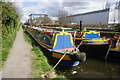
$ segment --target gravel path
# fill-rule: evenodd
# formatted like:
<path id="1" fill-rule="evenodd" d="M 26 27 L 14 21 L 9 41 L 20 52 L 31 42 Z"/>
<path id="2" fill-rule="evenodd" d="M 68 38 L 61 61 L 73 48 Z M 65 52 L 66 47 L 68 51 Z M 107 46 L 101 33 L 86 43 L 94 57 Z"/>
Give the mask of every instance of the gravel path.
<path id="1" fill-rule="evenodd" d="M 10 51 L 6 62 L 5 61 L 5 65 L 2 72 L 2 77 L 5 78 L 31 78 L 31 73 L 32 69 L 31 68 L 32 62 L 31 58 L 32 54 L 31 48 L 33 47 L 31 46 L 27 43 L 26 42 L 24 38 L 22 28 L 21 30 L 17 32 L 17 35 L 15 40 L 13 46 Z"/>

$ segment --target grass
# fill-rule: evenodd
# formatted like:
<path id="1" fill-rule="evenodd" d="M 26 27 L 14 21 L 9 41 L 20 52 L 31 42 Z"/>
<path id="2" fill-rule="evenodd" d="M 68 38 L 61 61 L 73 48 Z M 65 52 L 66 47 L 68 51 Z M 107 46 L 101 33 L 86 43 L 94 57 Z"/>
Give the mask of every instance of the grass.
<path id="1" fill-rule="evenodd" d="M 5 25 L 4 27 L 3 25 L 1 29 L 0 27 L 0 65 L 1 63 L 0 67 L 2 67 L 2 66 L 7 59 L 10 49 L 11 48 L 12 48 L 14 41 L 15 40 L 17 31 L 20 30 L 20 26 L 22 25 L 18 24 L 17 24 L 15 28 L 11 28 L 10 29 L 11 25 L 7 27 L 9 27 L 9 29 L 6 29 Z"/>
<path id="2" fill-rule="evenodd" d="M 2 49 L 1 53 L 2 55 L 2 59 L 1 59 L 3 62 L 3 64 L 6 60 L 11 47 L 12 47 L 14 41 L 16 36 L 16 32 L 15 32 L 11 34 L 9 34 L 6 36 L 4 36 L 4 40 L 2 40 Z"/>
<path id="3" fill-rule="evenodd" d="M 26 31 L 24 31 L 24 35 L 23 33 L 26 43 L 27 42 L 30 44 L 32 44 L 33 40 L 32 39 Z"/>
<path id="4" fill-rule="evenodd" d="M 38 78 L 43 78 L 43 75 L 47 73 L 55 73 L 55 70 L 53 70 L 51 65 L 48 63 L 47 59 L 44 55 L 42 51 L 41 52 L 40 47 L 36 46 L 35 45 L 32 49 L 33 53 L 32 59 L 33 61 L 33 65 L 32 63 L 33 72 L 32 70 L 33 77 Z M 28 33 L 24 33 L 25 40 L 32 45 L 34 42 L 34 41 Z M 64 79 L 65 77 L 66 76 L 60 75 L 54 74 L 57 76 L 53 79 L 56 80 L 58 80 L 58 77 L 60 79 Z"/>
<path id="5" fill-rule="evenodd" d="M 52 67 L 48 64 L 46 57 L 44 56 L 42 52 L 39 48 L 40 47 L 33 47 L 32 51 L 34 51 L 33 63 L 33 67 L 35 71 L 39 71 L 39 74 L 34 73 L 33 72 L 34 76 L 35 74 L 37 78 L 41 78 L 42 77 L 38 76 L 37 75 L 42 74 L 40 75 L 47 73 L 45 72 L 51 71 Z"/>

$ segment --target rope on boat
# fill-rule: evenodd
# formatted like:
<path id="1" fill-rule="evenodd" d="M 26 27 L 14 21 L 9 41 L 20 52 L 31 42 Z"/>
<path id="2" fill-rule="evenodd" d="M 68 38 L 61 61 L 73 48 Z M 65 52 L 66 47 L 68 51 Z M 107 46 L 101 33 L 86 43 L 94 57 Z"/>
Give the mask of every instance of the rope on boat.
<path id="1" fill-rule="evenodd" d="M 44 76 L 46 79 L 47 77 L 48 79 L 47 74 L 49 74 L 49 72 L 53 70 L 54 70 L 61 61 L 65 56 L 67 52 L 67 50 L 65 53 L 56 64 L 52 69 L 48 72 L 47 71 Z"/>
<path id="2" fill-rule="evenodd" d="M 55 69 L 57 66 L 65 56 L 67 52 L 65 52 L 65 53 L 56 64 L 52 69 Z"/>
<path id="3" fill-rule="evenodd" d="M 75 30 L 74 35 L 74 41 L 75 43 L 76 32 Z"/>
<path id="4" fill-rule="evenodd" d="M 111 44 L 110 44 L 106 55 L 105 58 L 106 59 L 109 53 L 111 46 Z"/>
<path id="5" fill-rule="evenodd" d="M 56 64 L 53 68 L 54 70 L 57 66 L 65 56 L 67 52 L 65 52 L 65 53 Z M 80 45 L 81 45 L 83 41 L 81 41 L 77 48 L 78 49 Z"/>
<path id="6" fill-rule="evenodd" d="M 77 45 L 77 50 L 79 47 L 83 42 L 82 40 L 78 46 Z"/>

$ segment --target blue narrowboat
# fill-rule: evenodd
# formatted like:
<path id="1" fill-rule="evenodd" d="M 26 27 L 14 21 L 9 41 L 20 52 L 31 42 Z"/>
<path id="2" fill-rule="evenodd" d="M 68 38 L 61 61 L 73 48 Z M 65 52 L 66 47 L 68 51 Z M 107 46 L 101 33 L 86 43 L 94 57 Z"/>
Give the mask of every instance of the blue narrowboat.
<path id="1" fill-rule="evenodd" d="M 62 61 L 58 64 L 70 66 L 75 66 L 79 64 L 79 62 L 85 61 L 86 59 L 86 54 L 82 52 L 82 53 L 80 52 L 78 48 L 75 47 L 73 42 L 73 38 L 71 34 L 71 33 L 66 32 L 64 31 L 60 31 L 54 30 L 48 27 L 34 27 L 28 26 L 27 31 L 42 47 L 48 50 L 51 54 L 52 58 L 53 57 L 52 61 L 56 63 L 57 62 L 63 57 Z M 49 53 L 48 55 L 50 55 Z M 64 54 L 64 58 L 63 56 Z"/>
<path id="2" fill-rule="evenodd" d="M 83 40 L 82 38 L 83 42 L 83 44 L 90 45 L 103 45 L 110 44 L 110 38 L 106 38 L 106 37 L 101 38 L 100 33 L 99 31 L 88 31 L 90 32 L 85 32 L 83 36 Z"/>
<path id="3" fill-rule="evenodd" d="M 83 31 L 83 32 L 77 32 L 74 38 L 72 38 L 76 40 L 76 45 L 78 45 L 82 41 L 82 43 L 83 45 L 106 45 L 106 44 L 110 44 L 110 38 L 105 38 L 105 37 L 102 38 L 100 35 L 100 32 L 99 31 Z M 79 42 L 78 41 L 79 41 Z M 77 43 L 78 42 L 78 43 Z"/>
<path id="4" fill-rule="evenodd" d="M 64 31 L 72 34 L 73 39 L 75 44 L 78 45 L 82 40 L 82 44 L 85 45 L 105 45 L 110 44 L 110 38 L 101 37 L 100 34 L 100 32 L 98 31 L 76 31 L 75 29 L 69 28 L 64 28 Z M 58 29 L 61 30 L 63 29 L 59 27 Z"/>
<path id="5" fill-rule="evenodd" d="M 105 55 L 106 57 L 107 52 L 109 49 L 109 47 L 111 43 L 111 39 L 110 38 L 102 37 L 100 36 L 100 32 L 98 31 L 84 31 L 82 32 L 77 32 L 76 35 L 78 35 L 74 37 L 75 41 L 75 45 L 77 45 L 82 44 L 79 46 L 79 50 L 80 50 L 86 53 L 87 56 L 91 58 L 100 59 L 104 59 Z"/>

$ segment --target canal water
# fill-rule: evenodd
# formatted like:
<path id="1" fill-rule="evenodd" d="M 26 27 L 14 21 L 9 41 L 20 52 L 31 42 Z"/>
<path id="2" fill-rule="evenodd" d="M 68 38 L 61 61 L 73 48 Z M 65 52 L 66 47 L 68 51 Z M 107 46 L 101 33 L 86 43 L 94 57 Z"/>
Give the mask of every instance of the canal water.
<path id="1" fill-rule="evenodd" d="M 59 74 L 64 75 L 65 77 L 70 79 L 71 77 L 71 80 L 73 80 L 73 78 L 120 78 L 120 54 L 119 52 L 115 53 L 117 52 L 110 52 L 107 59 L 106 60 L 104 59 L 105 55 L 100 56 L 100 55 L 103 51 L 103 55 L 105 53 L 106 55 L 106 50 L 104 51 L 99 49 L 99 50 L 96 49 L 94 47 L 93 50 L 94 48 L 95 50 L 94 51 L 92 50 L 93 51 L 87 50 L 90 52 L 87 52 L 87 57 L 85 62 L 81 62 L 78 66 L 73 67 L 63 66 L 58 65 L 55 69 L 56 69 L 56 73 Z M 47 50 L 41 47 L 40 47 L 45 56 L 47 57 L 49 62 L 53 67 L 55 64 L 53 65 L 53 63 L 51 63 L 50 59 L 51 61 L 51 58 L 48 58 L 49 57 L 48 53 L 49 54 Z M 103 48 L 105 48 L 104 46 Z M 98 54 L 95 54 L 96 53 Z"/>
<path id="2" fill-rule="evenodd" d="M 120 65 L 118 64 L 108 62 L 104 61 L 106 62 L 93 59 L 89 59 L 89 58 L 84 62 L 80 63 L 78 66 L 74 67 L 64 67 L 58 66 L 56 69 L 58 74 L 60 74 L 64 75 L 68 78 L 120 78 Z"/>
<path id="3" fill-rule="evenodd" d="M 83 49 L 87 56 L 86 60 L 85 62 L 81 62 L 78 66 L 74 67 L 68 67 L 58 66 L 56 69 L 59 75 L 60 74 L 64 75 L 68 78 L 120 78 L 120 53 L 118 52 L 114 52 L 110 51 L 106 59 L 105 61 L 105 59 L 106 53 L 108 49 L 108 46 L 97 46 L 96 48 L 93 46 L 87 46 L 87 48 L 83 46 L 83 47 L 80 48 L 81 51 Z"/>
<path id="4" fill-rule="evenodd" d="M 73 80 L 73 78 L 120 78 L 120 53 L 112 52 L 110 52 L 108 57 L 107 60 L 104 60 L 104 58 L 106 54 L 108 46 L 106 47 L 105 45 L 104 47 L 98 46 L 96 50 L 95 47 L 88 46 L 86 46 L 90 49 L 84 48 L 84 46 L 80 48 L 81 52 L 83 50 L 86 54 L 87 52 L 87 58 L 85 62 L 81 62 L 78 66 L 74 67 L 62 66 L 58 65 L 55 69 L 56 69 L 56 73 L 59 74 L 64 75 L 65 77 L 70 79 Z M 50 52 L 48 51 L 40 46 L 39 46 L 44 54 L 48 59 L 49 62 L 50 59 L 48 54 L 51 54 L 47 52 Z M 116 59 L 114 63 L 113 59 Z M 97 54 L 97 55 L 94 54 L 98 53 Z M 117 64 L 116 62 L 117 59 Z M 34 44 L 36 44 L 35 42 Z M 94 49 L 94 53 L 93 51 Z M 37 45 L 38 47 L 38 44 Z M 100 56 L 101 55 L 103 56 Z"/>

